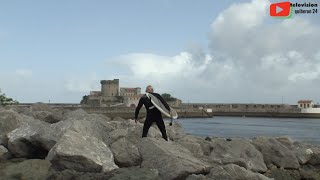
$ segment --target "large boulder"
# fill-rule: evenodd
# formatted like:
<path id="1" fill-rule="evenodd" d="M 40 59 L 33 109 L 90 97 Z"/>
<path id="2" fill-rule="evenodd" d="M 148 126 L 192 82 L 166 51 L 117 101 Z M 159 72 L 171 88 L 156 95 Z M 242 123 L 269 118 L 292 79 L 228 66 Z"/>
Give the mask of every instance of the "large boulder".
<path id="1" fill-rule="evenodd" d="M 45 122 L 49 123 L 53 124 L 51 123 L 56 123 L 62 120 L 63 120 L 63 116 L 62 112 L 57 111 L 57 112 L 41 111 L 34 111 L 36 112 L 32 112 L 33 117 L 36 119 L 38 119 Z"/>
<path id="2" fill-rule="evenodd" d="M 241 139 L 233 139 L 232 141 L 228 141 L 224 139 L 216 139 L 213 143 L 213 149 L 210 155 L 210 158 L 215 159 L 219 159 L 221 160 L 223 164 L 236 164 L 254 172 L 266 172 L 267 170 L 262 154 L 256 149 L 254 145 L 251 144 L 249 140 Z"/>
<path id="3" fill-rule="evenodd" d="M 108 144 L 109 145 L 122 138 L 127 137 L 128 137 L 128 129 L 116 129 L 114 130 L 109 133 L 109 137 Z"/>
<path id="4" fill-rule="evenodd" d="M 36 137 L 45 138 L 41 136 L 40 137 L 39 132 L 46 130 L 49 125 L 49 124 L 46 123 L 38 120 L 35 120 L 31 122 L 19 127 L 8 134 L 8 148 L 12 154 L 16 157 L 40 158 L 44 158 L 47 154 L 49 147 L 50 149 L 53 145 L 50 147 L 50 142 L 46 143 L 37 140 Z"/>
<path id="5" fill-rule="evenodd" d="M 311 152 L 312 156 L 308 162 L 310 164 L 315 166 L 318 165 L 319 167 L 320 163 L 320 148 L 311 148 L 312 154 Z"/>
<path id="6" fill-rule="evenodd" d="M 188 149 L 189 150 L 193 153 L 197 155 L 202 155 L 209 156 L 213 148 L 213 145 L 211 141 L 208 141 L 201 137 L 196 136 L 192 135 L 187 135 L 182 138 L 180 138 L 177 142 Z"/>
<path id="7" fill-rule="evenodd" d="M 303 165 L 310 161 L 309 160 L 313 161 L 317 158 L 313 158 L 316 157 L 316 153 L 319 152 L 320 154 L 320 148 L 316 146 L 299 142 L 297 142 L 293 141 L 290 137 L 279 137 L 275 139 L 285 146 L 293 152 L 298 160 L 298 162 L 302 165 Z"/>
<path id="8" fill-rule="evenodd" d="M 214 167 L 207 176 L 208 177 L 213 179 L 230 180 L 238 180 L 236 179 L 245 180 L 271 180 L 271 179 L 261 174 L 252 172 L 252 171 L 247 170 L 244 168 L 234 164 L 227 164 L 229 165 Z"/>
<path id="9" fill-rule="evenodd" d="M 137 166 L 141 164 L 142 160 L 139 150 L 136 146 L 136 145 L 129 141 L 128 140 L 127 138 L 121 138 L 112 144 L 110 148 L 113 153 L 115 159 L 115 163 L 120 167 L 124 167 Z"/>
<path id="10" fill-rule="evenodd" d="M 51 161 L 53 165 L 54 169 L 60 170 L 67 169 L 71 169 L 76 171 L 85 172 L 108 172 L 119 167 L 114 163 L 114 159 L 113 155 L 111 151 L 106 144 L 97 138 L 83 135 L 77 132 L 71 131 L 67 131 L 54 147 L 50 151 L 46 159 Z"/>
<path id="11" fill-rule="evenodd" d="M 0 109 L 0 137 L 5 136 L 6 136 L 6 134 L 17 128 L 21 125 L 23 125 L 29 123 L 29 122 L 34 120 L 33 118 L 23 115 L 21 115 L 13 110 L 9 109 L 9 110 L 4 109 Z"/>
<path id="12" fill-rule="evenodd" d="M 139 143 L 143 138 L 142 139 L 143 125 L 144 124 L 136 123 L 134 124 L 128 128 L 128 133 L 129 141 L 133 142 L 135 144 Z M 154 138 L 158 138 L 162 137 L 160 130 L 155 126 L 151 126 L 149 129 L 147 136 L 148 137 Z"/>
<path id="13" fill-rule="evenodd" d="M 166 129 L 168 137 L 171 140 L 176 141 L 184 137 L 185 135 L 186 137 L 186 133 L 185 133 L 183 128 L 180 123 L 175 122 L 171 124 L 173 125 L 171 126 L 170 127 L 169 122 L 165 122 Z"/>
<path id="14" fill-rule="evenodd" d="M 26 115 L 27 116 L 31 116 L 32 118 L 32 111 L 31 107 L 27 106 L 11 106 L 7 108 L 15 111 L 19 113 L 20 114 Z"/>
<path id="15" fill-rule="evenodd" d="M 185 142 L 181 141 L 183 142 L 179 142 L 179 144 L 186 148 L 195 155 L 203 156 L 204 154 L 200 144 L 196 142 Z"/>
<path id="16" fill-rule="evenodd" d="M 189 174 L 208 173 L 209 171 L 210 165 L 204 163 L 193 156 L 191 152 L 182 146 L 178 144 L 171 141 L 166 141 L 161 138 L 144 138 L 139 144 L 139 149 L 142 156 L 143 161 L 141 167 L 150 168 L 159 170 L 160 175 L 162 179 L 181 179 L 186 178 Z"/>
<path id="17" fill-rule="evenodd" d="M 9 139 L 8 144 L 9 150 L 17 157 L 41 158 L 45 158 L 48 152 L 57 142 L 63 135 L 67 130 L 71 130 L 80 133 L 85 136 L 90 136 L 95 137 L 106 143 L 109 142 L 109 137 L 108 133 L 114 129 L 109 125 L 103 119 L 92 116 L 87 114 L 83 118 L 85 119 L 79 120 L 71 119 L 52 124 L 45 123 L 39 120 L 35 120 L 23 126 L 21 126 L 8 134 Z"/>
<path id="18" fill-rule="evenodd" d="M 66 124 L 65 126 L 69 127 L 68 129 L 82 134 L 86 136 L 90 136 L 95 137 L 101 140 L 106 143 L 109 141 L 109 133 L 114 130 L 109 124 L 102 119 L 99 119 L 102 117 L 89 115 L 88 117 L 83 120 L 70 120 L 65 122 Z"/>
<path id="19" fill-rule="evenodd" d="M 36 159 L 29 159 L 31 160 L 26 160 L 22 162 L 14 163 L 10 162 L 2 163 L 0 165 L 0 179 L 6 180 L 17 179 L 30 180 L 28 179 L 37 180 L 42 180 L 47 178 L 49 169 L 51 165 L 49 161 Z"/>
<path id="20" fill-rule="evenodd" d="M 298 169 L 300 166 L 298 160 L 292 150 L 288 149 L 287 147 L 278 141 L 274 138 L 260 137 L 253 139 L 253 143 L 256 147 L 263 155 L 264 161 L 266 165 L 273 164 L 277 166 L 277 167 L 281 167 L 291 169 Z"/>

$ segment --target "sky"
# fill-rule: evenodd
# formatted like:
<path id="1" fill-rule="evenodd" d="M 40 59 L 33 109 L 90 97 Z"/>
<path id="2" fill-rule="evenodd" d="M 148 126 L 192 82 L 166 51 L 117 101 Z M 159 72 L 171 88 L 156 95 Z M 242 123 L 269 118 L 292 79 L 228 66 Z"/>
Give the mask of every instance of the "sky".
<path id="1" fill-rule="evenodd" d="M 120 87 L 139 87 L 143 89 L 151 83 L 157 93 L 169 93 L 185 102 L 204 103 L 283 103 L 294 104 L 301 99 L 310 99 L 320 103 L 320 6 L 317 14 L 293 14 L 292 19 L 277 19 L 269 16 L 269 4 L 278 1 L 260 0 L 226 0 L 222 1 L 204 0 L 200 1 L 186 0 L 127 0 L 109 1 L 67 0 L 46 1 L 36 0 L 24 1 L 12 0 L 8 1 L 0 0 L 0 90 L 20 102 L 45 102 L 60 103 L 79 103 L 83 96 L 94 90 L 100 90 L 100 79 L 120 79 Z M 311 1 L 320 5 L 320 0 Z"/>

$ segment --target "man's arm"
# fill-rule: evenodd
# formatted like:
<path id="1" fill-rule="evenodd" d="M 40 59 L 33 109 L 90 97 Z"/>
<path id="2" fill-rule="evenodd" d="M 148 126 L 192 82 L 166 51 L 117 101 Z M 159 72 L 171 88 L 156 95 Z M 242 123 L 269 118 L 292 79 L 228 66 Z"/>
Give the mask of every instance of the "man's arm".
<path id="1" fill-rule="evenodd" d="M 138 117 L 138 115 L 141 108 L 143 104 L 142 99 L 141 97 L 138 104 L 137 108 L 136 106 L 135 115 L 135 121 Z"/>
<path id="2" fill-rule="evenodd" d="M 161 101 L 168 111 L 170 111 L 170 107 L 163 98 L 160 94 L 156 94 L 157 98 Z"/>

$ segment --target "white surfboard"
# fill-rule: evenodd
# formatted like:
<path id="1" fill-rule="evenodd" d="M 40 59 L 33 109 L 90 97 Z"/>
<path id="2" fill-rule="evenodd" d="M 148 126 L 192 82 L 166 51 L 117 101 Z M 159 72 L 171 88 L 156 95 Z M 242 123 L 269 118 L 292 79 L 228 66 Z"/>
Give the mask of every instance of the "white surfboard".
<path id="1" fill-rule="evenodd" d="M 161 112 L 168 117 L 172 118 L 171 117 L 171 116 L 169 112 L 160 100 L 156 97 L 150 93 L 146 93 L 146 96 L 150 99 L 151 99 L 152 104 Z M 173 119 L 177 119 L 178 118 L 178 114 L 177 113 L 174 109 L 170 107 L 170 109 L 172 116 Z"/>

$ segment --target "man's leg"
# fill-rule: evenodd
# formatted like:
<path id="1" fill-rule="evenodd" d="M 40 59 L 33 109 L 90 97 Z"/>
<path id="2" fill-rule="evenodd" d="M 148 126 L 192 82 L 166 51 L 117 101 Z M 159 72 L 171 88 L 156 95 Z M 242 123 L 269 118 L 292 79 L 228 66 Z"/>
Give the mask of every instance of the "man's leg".
<path id="1" fill-rule="evenodd" d="M 151 119 L 147 118 L 146 119 L 144 123 L 142 137 L 147 137 L 148 131 L 152 124 L 153 123 Z"/>
<path id="2" fill-rule="evenodd" d="M 158 127 L 162 134 L 162 137 L 167 141 L 168 141 L 168 137 L 167 136 L 164 122 L 161 116 L 160 118 L 158 118 L 156 119 L 156 123 Z"/>

